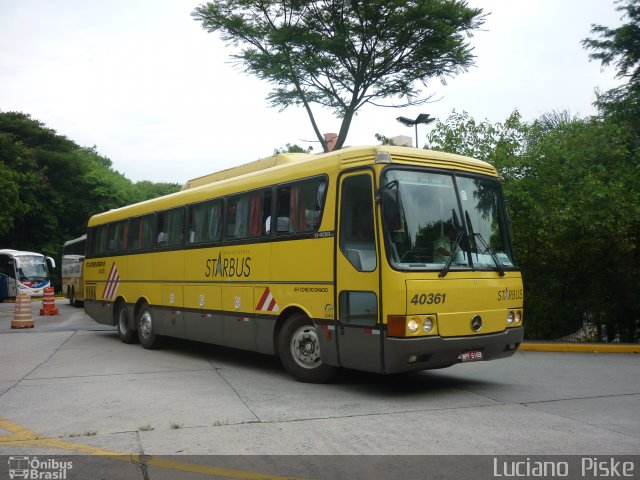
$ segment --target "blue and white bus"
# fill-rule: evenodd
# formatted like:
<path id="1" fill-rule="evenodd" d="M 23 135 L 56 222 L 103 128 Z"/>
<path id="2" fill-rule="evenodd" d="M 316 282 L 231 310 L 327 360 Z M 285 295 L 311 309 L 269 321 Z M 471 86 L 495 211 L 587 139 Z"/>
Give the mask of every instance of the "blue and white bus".
<path id="1" fill-rule="evenodd" d="M 50 287 L 50 280 L 49 269 L 55 268 L 55 261 L 51 258 L 38 253 L 8 249 L 0 249 L 0 301 L 9 298 L 14 298 L 17 294 L 26 293 L 32 296 L 42 296 L 44 293 L 44 288 Z"/>

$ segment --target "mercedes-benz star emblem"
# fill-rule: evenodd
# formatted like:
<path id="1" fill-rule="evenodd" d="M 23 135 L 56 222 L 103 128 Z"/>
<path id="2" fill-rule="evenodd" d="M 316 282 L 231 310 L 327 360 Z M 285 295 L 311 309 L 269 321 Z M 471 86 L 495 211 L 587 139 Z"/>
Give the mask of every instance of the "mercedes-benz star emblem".
<path id="1" fill-rule="evenodd" d="M 472 319 L 470 324 L 471 328 L 474 332 L 478 332 L 482 327 L 482 319 L 480 315 L 475 315 Z"/>

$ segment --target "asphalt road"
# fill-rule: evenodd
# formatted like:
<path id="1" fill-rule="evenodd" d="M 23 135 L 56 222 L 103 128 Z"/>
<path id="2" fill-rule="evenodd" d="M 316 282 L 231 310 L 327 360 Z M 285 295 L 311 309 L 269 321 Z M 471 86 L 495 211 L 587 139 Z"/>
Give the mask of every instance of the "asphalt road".
<path id="1" fill-rule="evenodd" d="M 96 324 L 82 312 L 58 300 L 59 316 L 39 317 L 39 302 L 34 304 L 34 329 L 11 330 L 13 304 L 0 304 L 0 456 L 91 455 L 107 463 L 122 454 L 121 473 L 106 478 L 203 478 L 275 478 L 286 464 L 286 475 L 310 478 L 339 478 L 336 461 L 327 467 L 327 456 L 361 464 L 349 466 L 365 478 L 392 478 L 390 465 L 397 462 L 410 469 L 421 463 L 396 456 L 465 455 L 537 455 L 616 456 L 640 454 L 640 354 L 520 352 L 510 359 L 461 365 L 442 370 L 421 372 L 388 377 L 343 370 L 332 384 L 314 385 L 295 382 L 273 357 L 185 341 L 171 341 L 163 350 L 152 351 L 120 342 L 114 329 Z M 477 467 L 453 456 L 448 462 L 472 472 Z M 640 478 L 640 461 L 636 461 L 634 478 Z M 194 465 L 210 464 L 206 472 Z M 6 466 L 0 463 L 0 479 Z M 411 470 L 401 478 L 412 478 Z"/>

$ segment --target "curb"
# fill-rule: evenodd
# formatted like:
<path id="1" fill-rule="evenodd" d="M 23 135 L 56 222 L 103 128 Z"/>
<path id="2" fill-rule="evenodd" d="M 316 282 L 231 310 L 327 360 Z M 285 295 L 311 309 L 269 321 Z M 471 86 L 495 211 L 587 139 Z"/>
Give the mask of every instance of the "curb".
<path id="1" fill-rule="evenodd" d="M 593 353 L 633 353 L 640 354 L 640 344 L 615 344 L 593 343 L 557 343 L 535 342 L 525 342 L 520 345 L 520 350 L 525 351 L 558 352 L 570 352 Z"/>

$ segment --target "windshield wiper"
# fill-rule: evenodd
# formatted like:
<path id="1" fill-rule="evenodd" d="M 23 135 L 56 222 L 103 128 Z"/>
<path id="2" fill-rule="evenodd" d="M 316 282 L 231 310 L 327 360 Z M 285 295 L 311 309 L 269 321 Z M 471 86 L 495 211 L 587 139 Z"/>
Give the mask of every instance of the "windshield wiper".
<path id="1" fill-rule="evenodd" d="M 448 273 L 450 269 L 453 260 L 454 254 L 459 246 L 464 235 L 464 233 L 461 229 L 458 233 L 450 251 L 450 254 L 445 264 L 441 270 L 439 274 L 439 278 L 444 278 Z"/>
<path id="2" fill-rule="evenodd" d="M 467 223 L 469 229 L 471 233 L 471 238 L 475 239 L 477 238 L 483 246 L 485 253 L 488 252 L 495 264 L 498 272 L 501 277 L 505 275 L 504 267 L 501 263 L 498 258 L 490 247 L 480 233 L 475 233 L 473 229 L 468 211 L 465 211 L 465 216 Z M 478 250 L 476 244 L 476 256 Z"/>
<path id="3" fill-rule="evenodd" d="M 475 233 L 474 235 L 481 243 L 486 252 L 488 252 L 491 257 L 496 265 L 498 271 L 500 276 L 504 276 L 505 274 L 504 268 L 502 264 L 491 248 L 488 245 L 480 233 Z"/>

